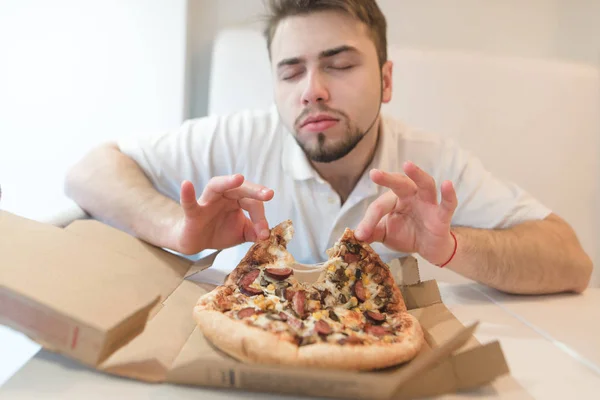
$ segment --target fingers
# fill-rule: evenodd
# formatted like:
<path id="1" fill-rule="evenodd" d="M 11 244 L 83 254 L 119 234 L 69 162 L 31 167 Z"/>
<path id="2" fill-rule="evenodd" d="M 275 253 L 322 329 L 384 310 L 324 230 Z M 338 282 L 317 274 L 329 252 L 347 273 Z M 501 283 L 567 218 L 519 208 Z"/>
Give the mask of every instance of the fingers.
<path id="1" fill-rule="evenodd" d="M 245 181 L 240 187 L 233 189 L 227 191 L 223 193 L 223 197 L 234 200 L 239 200 L 243 198 L 249 198 L 262 201 L 267 201 L 271 200 L 274 194 L 273 190 L 264 187 L 264 186 Z"/>
<path id="2" fill-rule="evenodd" d="M 386 233 L 386 227 L 385 220 L 383 220 L 378 223 L 374 229 L 372 234 L 367 240 L 368 243 L 379 242 L 383 243 L 385 241 Z"/>
<path id="3" fill-rule="evenodd" d="M 373 182 L 379 185 L 390 189 L 400 198 L 414 195 L 417 191 L 417 185 L 409 178 L 402 174 L 394 173 L 390 173 L 375 169 L 370 172 L 370 176 Z"/>
<path id="4" fill-rule="evenodd" d="M 457 196 L 454 188 L 452 182 L 448 181 L 444 181 L 441 186 L 441 191 L 442 197 L 440 205 L 438 211 L 438 216 L 441 221 L 445 223 L 450 224 L 455 210 L 458 204 Z"/>
<path id="5" fill-rule="evenodd" d="M 203 204 L 212 202 L 221 198 L 224 192 L 238 187 L 242 185 L 244 181 L 244 177 L 240 174 L 235 174 L 237 175 L 215 177 L 211 178 L 205 187 L 201 196 L 198 201 Z"/>
<path id="6" fill-rule="evenodd" d="M 432 177 L 420 168 L 411 162 L 406 162 L 403 166 L 406 174 L 416 185 L 418 187 L 418 191 L 419 197 L 425 201 L 430 203 L 437 204 L 437 192 L 436 188 L 435 181 Z"/>
<path id="7" fill-rule="evenodd" d="M 257 236 L 254 225 L 253 224 L 250 220 L 246 219 L 243 231 L 243 241 L 248 242 L 256 242 L 257 240 Z"/>
<path id="8" fill-rule="evenodd" d="M 270 235 L 268 223 L 265 216 L 264 204 L 262 201 L 246 198 L 244 198 L 239 200 L 240 207 L 248 212 L 254 229 L 250 232 L 245 231 L 246 239 L 248 241 L 253 241 L 257 239 L 267 239 Z"/>
<path id="9" fill-rule="evenodd" d="M 183 181 L 181 187 L 180 199 L 180 203 L 185 214 L 185 215 L 189 215 L 196 211 L 198 207 L 195 191 L 194 187 L 192 183 L 188 181 Z"/>
<path id="10" fill-rule="evenodd" d="M 399 198 L 413 195 L 418 193 L 419 197 L 427 203 L 437 204 L 437 190 L 435 184 L 435 180 L 427 173 L 411 162 L 406 162 L 403 167 L 406 175 L 395 173 L 389 173 L 374 169 L 371 172 L 371 178 L 374 183 L 387 187 L 393 190 Z"/>
<path id="11" fill-rule="evenodd" d="M 371 238 L 374 234 L 377 226 L 383 217 L 393 211 L 398 199 L 394 192 L 389 191 L 381 196 L 368 207 L 364 217 L 355 230 L 355 236 L 358 240 L 367 241 L 372 241 Z"/>
<path id="12" fill-rule="evenodd" d="M 272 199 L 274 192 L 262 186 L 244 180 L 243 175 L 238 174 L 231 176 L 224 176 L 212 178 L 206 186 L 199 201 L 203 205 L 220 199 L 224 197 L 231 200 L 239 200 L 243 198 L 250 198 L 262 201 L 268 201 Z"/>

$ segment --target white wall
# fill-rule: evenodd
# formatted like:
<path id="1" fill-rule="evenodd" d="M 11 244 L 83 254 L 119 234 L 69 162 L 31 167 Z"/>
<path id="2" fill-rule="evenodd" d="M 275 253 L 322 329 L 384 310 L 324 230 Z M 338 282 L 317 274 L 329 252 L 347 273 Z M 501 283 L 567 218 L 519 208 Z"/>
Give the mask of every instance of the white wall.
<path id="1" fill-rule="evenodd" d="M 46 218 L 67 202 L 62 193 L 63 174 L 67 167 L 92 145 L 115 137 L 171 128 L 181 122 L 184 110 L 186 7 L 186 0 L 110 0 L 96 1 L 64 0 L 0 0 L 0 184 L 2 188 L 1 208 L 33 218 Z"/>

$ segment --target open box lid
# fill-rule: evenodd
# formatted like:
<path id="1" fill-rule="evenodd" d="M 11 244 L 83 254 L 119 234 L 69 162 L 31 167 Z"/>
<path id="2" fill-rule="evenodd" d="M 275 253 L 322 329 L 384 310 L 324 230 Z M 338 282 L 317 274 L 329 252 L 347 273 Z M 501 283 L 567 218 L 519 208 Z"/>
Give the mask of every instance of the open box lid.
<path id="1" fill-rule="evenodd" d="M 327 371 L 244 364 L 230 358 L 210 345 L 195 325 L 191 313 L 198 297 L 215 287 L 187 279 L 191 272 L 203 269 L 198 264 L 150 245 L 125 233 L 93 220 L 78 221 L 62 229 L 0 211 L 0 322 L 21 331 L 50 350 L 58 352 L 104 372 L 140 380 L 343 398 L 383 399 L 433 395 L 480 386 L 509 371 L 497 342 L 481 346 L 472 335 L 475 326 L 464 327 L 443 304 L 435 281 L 420 282 L 417 265 L 404 270 L 403 282 L 415 283 L 401 286 L 407 306 L 426 330 L 427 348 L 408 364 L 387 371 L 367 372 Z"/>
<path id="2" fill-rule="evenodd" d="M 158 311 L 161 299 L 165 298 L 179 285 L 191 262 L 144 243 L 124 233 L 92 220 L 78 221 L 65 230 L 0 211 L 0 322 L 22 332 L 50 349 L 61 352 L 88 365 L 96 365 L 140 333 L 153 312 Z"/>

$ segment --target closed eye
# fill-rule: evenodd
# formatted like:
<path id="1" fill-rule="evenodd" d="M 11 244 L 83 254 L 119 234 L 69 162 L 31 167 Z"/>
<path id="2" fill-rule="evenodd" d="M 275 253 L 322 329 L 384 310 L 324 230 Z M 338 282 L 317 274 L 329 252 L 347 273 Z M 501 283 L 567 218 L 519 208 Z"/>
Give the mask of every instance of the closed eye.
<path id="1" fill-rule="evenodd" d="M 286 80 L 291 80 L 296 77 L 300 75 L 302 73 L 300 72 L 295 72 L 297 73 L 292 73 L 283 75 L 281 78 L 281 80 L 288 81 Z"/>
<path id="2" fill-rule="evenodd" d="M 332 66 L 328 67 L 331 69 L 338 70 L 346 70 L 350 69 L 354 67 L 354 65 L 346 65 L 344 66 Z"/>

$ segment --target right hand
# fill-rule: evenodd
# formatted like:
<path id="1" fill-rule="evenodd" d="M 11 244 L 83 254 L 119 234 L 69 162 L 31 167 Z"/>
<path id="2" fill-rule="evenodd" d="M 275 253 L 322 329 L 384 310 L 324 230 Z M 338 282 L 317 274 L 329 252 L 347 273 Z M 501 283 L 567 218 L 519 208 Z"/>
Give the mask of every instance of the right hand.
<path id="1" fill-rule="evenodd" d="M 259 239 L 267 239 L 270 233 L 268 223 L 266 219 L 263 202 L 271 200 L 274 194 L 273 190 L 246 181 L 242 175 L 237 175 L 214 177 L 209 181 L 199 199 L 196 198 L 195 190 L 193 184 L 188 181 L 184 181 L 181 186 L 180 202 L 183 212 L 183 216 L 176 225 L 173 232 L 173 241 L 175 245 L 175 250 L 185 254 L 194 254 L 206 249 L 222 249 L 230 247 L 246 242 L 253 242 Z M 246 217 L 243 210 L 247 211 L 251 218 Z"/>

